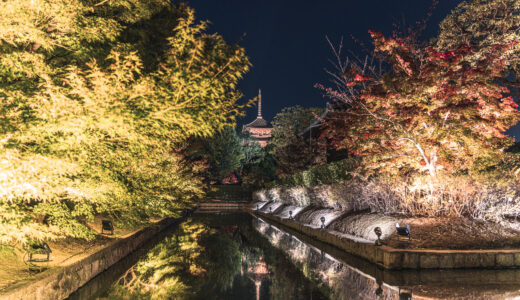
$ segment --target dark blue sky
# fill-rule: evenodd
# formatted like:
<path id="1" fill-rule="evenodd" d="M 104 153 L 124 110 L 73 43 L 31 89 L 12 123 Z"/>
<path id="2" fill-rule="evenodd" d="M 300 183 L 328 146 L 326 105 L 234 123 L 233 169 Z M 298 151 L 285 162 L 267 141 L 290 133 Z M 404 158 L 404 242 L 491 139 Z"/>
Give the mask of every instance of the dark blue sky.
<path id="1" fill-rule="evenodd" d="M 314 88 L 315 83 L 327 83 L 329 79 L 323 70 L 330 65 L 331 52 L 324 36 L 328 36 L 334 41 L 338 41 L 343 35 L 346 48 L 363 55 L 360 45 L 352 41 L 351 36 L 370 44 L 370 40 L 367 30 L 374 29 L 390 35 L 394 24 L 412 24 L 425 18 L 431 4 L 430 0 L 302 0 L 189 0 L 190 5 L 194 8 L 199 19 L 206 19 L 211 21 L 209 32 L 218 32 L 230 43 L 237 43 L 244 47 L 253 65 L 251 70 L 240 83 L 240 87 L 247 99 L 257 96 L 258 88 L 262 88 L 264 118 L 270 121 L 283 107 L 297 105 L 323 107 L 325 103 L 319 90 Z M 439 23 L 461 0 L 441 0 L 421 37 L 427 39 L 437 34 Z M 242 123 L 251 122 L 256 116 L 255 108 L 251 108 Z"/>

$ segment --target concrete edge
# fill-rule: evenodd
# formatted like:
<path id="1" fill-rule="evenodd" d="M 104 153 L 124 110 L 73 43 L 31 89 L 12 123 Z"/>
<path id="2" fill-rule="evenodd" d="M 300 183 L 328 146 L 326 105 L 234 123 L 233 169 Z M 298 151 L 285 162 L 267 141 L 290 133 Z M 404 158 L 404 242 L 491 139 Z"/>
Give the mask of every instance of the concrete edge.
<path id="1" fill-rule="evenodd" d="M 29 299 L 64 299 L 74 292 L 93 278 L 107 269 L 138 248 L 155 235 L 182 219 L 165 218 L 159 222 L 148 227 L 142 229 L 127 237 L 116 241 L 108 245 L 104 248 L 68 266 L 55 268 L 37 275 L 34 280 L 21 282 L 10 287 L 0 293 L 0 300 Z"/>
<path id="2" fill-rule="evenodd" d="M 367 260 L 389 270 L 412 269 L 452 269 L 475 268 L 499 269 L 516 268 L 520 268 L 520 249 L 515 249 L 465 250 L 440 250 L 432 249 L 418 250 L 398 249 L 387 246 L 377 246 L 372 242 L 367 241 L 357 238 L 351 238 L 344 234 L 326 229 L 314 228 L 304 224 L 291 220 L 285 219 L 265 213 L 245 208 L 245 211 L 283 225 L 320 241 L 334 246 L 349 253 Z"/>

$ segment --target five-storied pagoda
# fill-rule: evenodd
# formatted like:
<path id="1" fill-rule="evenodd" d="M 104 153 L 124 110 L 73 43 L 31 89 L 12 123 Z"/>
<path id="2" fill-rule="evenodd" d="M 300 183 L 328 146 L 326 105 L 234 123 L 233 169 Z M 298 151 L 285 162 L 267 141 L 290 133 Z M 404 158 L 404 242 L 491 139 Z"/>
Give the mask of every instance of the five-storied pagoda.
<path id="1" fill-rule="evenodd" d="M 256 119 L 252 122 L 243 126 L 242 132 L 249 132 L 251 138 L 255 140 L 259 143 L 262 148 L 266 146 L 267 142 L 271 137 L 272 126 L 267 121 L 263 119 L 262 114 L 262 103 L 261 90 L 259 90 L 258 101 L 258 114 Z"/>

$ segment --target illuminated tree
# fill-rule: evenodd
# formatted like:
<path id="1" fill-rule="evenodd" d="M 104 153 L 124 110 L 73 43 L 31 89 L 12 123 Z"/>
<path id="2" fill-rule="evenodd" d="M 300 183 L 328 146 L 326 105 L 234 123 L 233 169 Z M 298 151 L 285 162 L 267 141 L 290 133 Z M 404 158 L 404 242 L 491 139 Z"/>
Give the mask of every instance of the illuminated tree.
<path id="1" fill-rule="evenodd" d="M 415 44 L 410 39 L 384 37 L 381 33 L 370 31 L 375 47 L 375 56 L 388 66 L 388 70 L 378 77 L 368 61 L 361 67 L 351 64 L 352 68 L 340 67 L 341 72 L 334 77 L 341 86 L 337 89 L 325 89 L 327 95 L 342 102 L 345 106 L 335 117 L 343 120 L 329 122 L 328 135 L 337 137 L 333 141 L 338 148 L 346 148 L 355 155 L 364 156 L 364 166 L 386 172 L 406 174 L 411 171 L 426 171 L 434 178 L 440 168 L 452 173 L 462 170 L 481 169 L 497 163 L 502 157 L 503 151 L 513 140 L 503 133 L 520 120 L 520 114 L 514 101 L 508 94 L 509 90 L 496 82 L 504 73 L 508 60 L 516 51 L 517 43 L 498 44 L 471 63 L 464 57 L 475 56 L 476 49 L 463 45 L 445 52 L 439 52 L 432 48 Z"/>
<path id="2" fill-rule="evenodd" d="M 242 183 L 251 187 L 261 187 L 266 183 L 275 179 L 275 173 L 278 167 L 276 161 L 270 153 L 270 144 L 263 148 L 260 145 L 255 139 L 250 138 L 247 133 L 243 133 L 244 145 L 244 157 L 240 174 L 242 181 Z"/>
<path id="3" fill-rule="evenodd" d="M 211 177 L 216 180 L 220 180 L 226 177 L 231 173 L 240 170 L 243 162 L 245 158 L 244 149 L 241 138 L 236 132 L 235 128 L 230 127 L 215 135 L 215 136 L 204 141 L 205 147 L 204 151 L 207 156 L 210 167 Z"/>
<path id="4" fill-rule="evenodd" d="M 475 62 L 486 56 L 496 45 L 509 43 L 520 40 L 520 2 L 515 0 L 473 0 L 462 2 L 441 22 L 439 36 L 436 41 L 435 46 L 438 51 L 447 51 L 456 48 L 460 45 L 470 45 L 474 50 L 463 58 L 467 61 Z M 518 76 L 520 71 L 520 49 L 516 48 L 505 60 L 506 66 L 504 69 L 504 78 L 499 78 L 500 81 L 510 88 L 519 88 L 520 84 Z"/>
<path id="5" fill-rule="evenodd" d="M 173 6 L 166 0 L 135 1 L 131 0 L 109 1 L 28 1 L 3 1 L 0 6 L 0 242 L 10 242 L 31 237 L 39 239 L 59 236 L 92 237 L 92 231 L 85 226 L 97 213 L 111 216 L 121 223 L 140 222 L 152 216 L 168 216 L 174 208 L 185 206 L 204 193 L 200 173 L 207 167 L 201 162 L 187 162 L 184 153 L 189 136 L 207 137 L 233 124 L 242 111 L 236 102 L 242 95 L 236 89 L 237 82 L 248 69 L 250 64 L 242 48 L 226 44 L 220 35 L 205 33 L 207 22 L 196 23 L 193 10 L 183 4 Z M 145 32 L 156 28 L 158 20 L 167 19 L 164 30 L 157 32 Z M 147 42 L 164 50 L 143 47 Z M 148 40 L 150 35 L 157 37 L 153 42 Z"/>

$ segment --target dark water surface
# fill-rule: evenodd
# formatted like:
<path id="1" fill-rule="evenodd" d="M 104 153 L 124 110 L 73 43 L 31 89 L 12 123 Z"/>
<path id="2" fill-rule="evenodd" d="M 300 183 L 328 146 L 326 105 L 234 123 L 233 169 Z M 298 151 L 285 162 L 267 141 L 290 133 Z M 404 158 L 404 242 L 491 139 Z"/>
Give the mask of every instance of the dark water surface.
<path id="1" fill-rule="evenodd" d="M 437 270 L 423 271 L 385 271 L 370 263 L 347 254 L 331 246 L 314 241 L 289 229 L 269 223 L 245 213 L 218 214 L 198 214 L 164 232 L 145 246 L 95 278 L 73 295 L 71 299 L 304 299 L 520 299 L 520 270 L 468 270 L 446 271 Z"/>
<path id="2" fill-rule="evenodd" d="M 290 262 L 281 250 L 275 248 L 254 227 L 253 218 L 248 214 L 243 213 L 219 214 L 197 214 L 165 233 L 157 239 L 94 279 L 75 293 L 70 299 L 287 299 L 328 299 L 322 293 L 317 285 L 310 280 Z"/>

